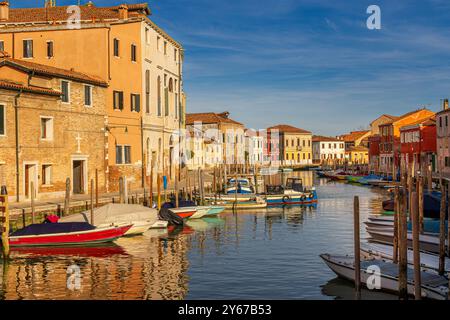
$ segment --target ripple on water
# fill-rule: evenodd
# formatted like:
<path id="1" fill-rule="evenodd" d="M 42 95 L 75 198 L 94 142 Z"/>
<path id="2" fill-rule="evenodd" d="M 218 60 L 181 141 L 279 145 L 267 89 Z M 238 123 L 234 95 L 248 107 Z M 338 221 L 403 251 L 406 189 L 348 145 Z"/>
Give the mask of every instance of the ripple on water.
<path id="1" fill-rule="evenodd" d="M 257 213 L 224 214 L 219 218 L 212 218 L 192 223 L 189 227 L 170 235 L 153 231 L 139 237 L 120 239 L 112 246 L 94 248 L 88 252 L 72 250 L 56 255 L 46 251 L 13 252 L 11 262 L 7 270 L 0 269 L 5 276 L 1 278 L 0 299 L 207 299 L 319 299 L 352 298 L 352 285 L 338 279 L 321 260 L 319 254 L 326 252 L 351 253 L 353 241 L 353 196 L 359 195 L 362 221 L 371 213 L 382 211 L 380 202 L 386 195 L 384 191 L 340 183 L 326 183 L 322 180 L 316 184 L 320 200 L 317 208 L 296 208 L 274 209 Z M 81 290 L 68 290 L 67 285 L 67 268 L 72 265 L 79 265 L 81 274 Z M 305 181 L 312 181 L 312 172 L 300 172 Z M 369 293 L 368 298 L 390 298 L 391 296 L 380 294 L 374 296 Z"/>

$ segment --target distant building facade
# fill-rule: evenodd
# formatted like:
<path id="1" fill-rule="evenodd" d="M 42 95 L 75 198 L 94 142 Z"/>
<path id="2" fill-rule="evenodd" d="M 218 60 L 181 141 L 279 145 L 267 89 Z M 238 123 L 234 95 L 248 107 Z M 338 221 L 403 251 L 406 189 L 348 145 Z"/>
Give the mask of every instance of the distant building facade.
<path id="1" fill-rule="evenodd" d="M 317 136 L 312 136 L 313 163 L 318 164 L 340 164 L 344 162 L 345 158 L 345 143 L 338 139 L 333 137 Z"/>

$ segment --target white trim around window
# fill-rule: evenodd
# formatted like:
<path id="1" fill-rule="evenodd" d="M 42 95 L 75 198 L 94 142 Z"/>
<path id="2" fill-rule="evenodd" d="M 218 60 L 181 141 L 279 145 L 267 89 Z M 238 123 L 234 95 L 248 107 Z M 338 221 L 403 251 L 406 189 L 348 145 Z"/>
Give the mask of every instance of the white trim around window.
<path id="1" fill-rule="evenodd" d="M 53 116 L 40 116 L 40 140 L 43 141 L 53 141 L 54 137 L 54 120 Z M 45 137 L 43 137 L 44 133 L 42 129 L 43 122 L 42 122 L 44 119 L 49 121 L 44 124 L 46 124 L 45 133 Z M 48 128 L 47 126 L 48 124 Z"/>

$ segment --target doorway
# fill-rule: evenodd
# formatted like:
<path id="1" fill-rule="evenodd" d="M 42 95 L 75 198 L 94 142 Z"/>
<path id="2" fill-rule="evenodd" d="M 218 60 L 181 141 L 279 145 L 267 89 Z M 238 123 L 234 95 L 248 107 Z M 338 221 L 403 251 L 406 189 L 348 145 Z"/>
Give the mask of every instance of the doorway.
<path id="1" fill-rule="evenodd" d="M 76 194 L 81 194 L 85 193 L 85 178 L 84 180 L 85 172 L 85 161 L 83 160 L 73 160 L 73 171 L 72 175 L 73 183 L 73 193 Z"/>
<path id="2" fill-rule="evenodd" d="M 38 187 L 37 165 L 38 164 L 32 163 L 34 164 L 24 164 L 24 190 L 25 198 L 30 200 L 32 192 L 32 187 L 34 191 L 34 199 L 36 199 Z"/>

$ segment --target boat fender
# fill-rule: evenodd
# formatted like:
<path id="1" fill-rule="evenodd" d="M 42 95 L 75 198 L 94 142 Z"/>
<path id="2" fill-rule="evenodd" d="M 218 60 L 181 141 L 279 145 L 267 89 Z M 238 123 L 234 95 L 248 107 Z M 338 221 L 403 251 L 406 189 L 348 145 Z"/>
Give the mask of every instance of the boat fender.
<path id="1" fill-rule="evenodd" d="M 300 201 L 305 201 L 306 200 L 306 196 L 304 195 L 302 195 L 300 199 L 302 200 Z"/>
<path id="2" fill-rule="evenodd" d="M 286 195 L 286 197 L 285 195 L 282 199 L 283 203 L 289 202 L 291 199 L 290 197 Z"/>
<path id="3" fill-rule="evenodd" d="M 314 198 L 314 194 L 312 193 L 310 194 L 309 195 L 309 199 L 313 199 Z"/>

